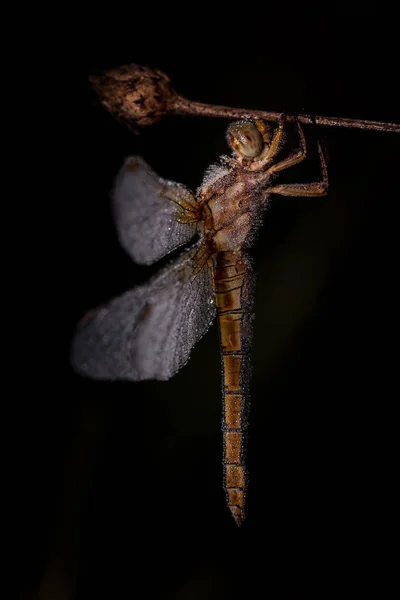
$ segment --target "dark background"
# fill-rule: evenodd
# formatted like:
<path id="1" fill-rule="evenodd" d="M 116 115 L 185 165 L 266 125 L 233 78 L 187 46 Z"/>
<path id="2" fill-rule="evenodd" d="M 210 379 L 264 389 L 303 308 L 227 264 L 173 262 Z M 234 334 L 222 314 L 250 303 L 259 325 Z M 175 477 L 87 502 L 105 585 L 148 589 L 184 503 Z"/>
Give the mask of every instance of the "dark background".
<path id="1" fill-rule="evenodd" d="M 283 173 L 279 181 L 307 181 L 319 178 L 316 138 L 323 140 L 329 156 L 330 195 L 321 199 L 275 197 L 252 253 L 257 274 L 249 464 L 248 518 L 240 531 L 227 510 L 222 486 L 220 414 L 221 410 L 219 347 L 215 326 L 196 347 L 187 366 L 168 383 L 106 384 L 82 380 L 68 367 L 68 346 L 75 324 L 84 312 L 145 279 L 155 270 L 135 266 L 118 245 L 109 210 L 109 193 L 115 175 L 126 156 L 140 153 L 160 175 L 196 189 L 205 168 L 226 150 L 224 120 L 171 117 L 135 135 L 111 117 L 88 88 L 87 75 L 132 62 L 166 71 L 178 92 L 193 100 L 241 107 L 400 122 L 396 34 L 390 14 L 383 10 L 362 16 L 324 5 L 325 14 L 298 8 L 280 12 L 243 6 L 228 17 L 197 5 L 177 14 L 151 6 L 126 14 L 118 5 L 94 11 L 87 20 L 74 14 L 63 55 L 66 65 L 63 82 L 67 101 L 63 121 L 63 178 L 49 215 L 61 227 L 50 248 L 47 266 L 49 284 L 56 283 L 46 307 L 51 353 L 39 366 L 32 382 L 41 397 L 38 403 L 27 403 L 21 441 L 25 452 L 22 477 L 26 503 L 21 519 L 23 535 L 22 578 L 27 598 L 39 593 L 42 599 L 149 597 L 185 599 L 220 598 L 321 598 L 372 591 L 380 597 L 392 587 L 395 557 L 391 550 L 394 532 L 398 400 L 394 292 L 397 275 L 396 240 L 390 232 L 398 200 L 399 134 L 305 127 L 310 150 L 308 162 Z"/>

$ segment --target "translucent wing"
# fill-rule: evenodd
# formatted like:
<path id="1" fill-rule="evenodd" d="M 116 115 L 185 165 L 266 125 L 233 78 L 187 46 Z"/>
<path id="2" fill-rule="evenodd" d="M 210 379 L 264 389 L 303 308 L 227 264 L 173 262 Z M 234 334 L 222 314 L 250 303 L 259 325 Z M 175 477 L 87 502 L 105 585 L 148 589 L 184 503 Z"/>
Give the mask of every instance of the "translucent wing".
<path id="1" fill-rule="evenodd" d="M 215 316 L 215 306 L 211 283 L 211 270 L 206 264 L 202 269 L 200 261 L 203 253 L 197 244 L 182 254 L 175 263 L 168 266 L 147 283 L 129 291 L 83 319 L 73 340 L 71 362 L 74 369 L 81 374 L 97 379 L 122 379 L 134 381 L 148 379 L 168 380 L 188 361 L 192 347 L 207 331 Z"/>
<path id="2" fill-rule="evenodd" d="M 116 226 L 120 242 L 125 251 L 139 264 L 151 264 L 176 248 L 190 241 L 196 232 L 196 223 L 182 223 L 177 220 L 182 215 L 186 217 L 186 221 L 195 215 L 196 202 L 192 193 L 182 185 L 164 180 L 156 175 L 143 159 L 139 157 L 130 157 L 125 162 L 116 180 L 113 196 L 113 209 Z"/>

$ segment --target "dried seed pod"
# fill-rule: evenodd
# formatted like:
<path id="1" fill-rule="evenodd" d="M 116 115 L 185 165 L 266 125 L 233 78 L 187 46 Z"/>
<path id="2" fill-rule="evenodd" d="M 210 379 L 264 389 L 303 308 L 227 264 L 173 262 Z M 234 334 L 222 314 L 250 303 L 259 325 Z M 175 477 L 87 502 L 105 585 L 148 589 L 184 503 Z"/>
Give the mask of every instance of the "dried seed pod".
<path id="1" fill-rule="evenodd" d="M 133 64 L 129 64 L 106 72 L 101 75 L 90 77 L 90 80 L 102 103 L 116 118 L 134 128 L 135 124 L 141 126 L 151 125 L 158 121 L 168 112 L 173 109 L 175 100 L 177 96 L 171 85 L 169 78 L 162 72 Z"/>

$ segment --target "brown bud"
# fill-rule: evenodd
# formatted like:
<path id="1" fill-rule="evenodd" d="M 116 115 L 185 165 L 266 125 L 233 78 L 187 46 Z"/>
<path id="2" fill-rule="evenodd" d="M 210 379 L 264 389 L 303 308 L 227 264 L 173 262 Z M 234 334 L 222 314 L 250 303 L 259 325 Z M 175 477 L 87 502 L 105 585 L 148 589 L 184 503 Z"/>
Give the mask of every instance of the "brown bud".
<path id="1" fill-rule="evenodd" d="M 171 85 L 169 78 L 163 72 L 132 64 L 109 70 L 102 75 L 89 77 L 95 90 L 99 95 L 102 103 L 115 117 L 132 127 L 136 124 L 140 126 L 152 125 L 173 108 L 177 95 Z"/>

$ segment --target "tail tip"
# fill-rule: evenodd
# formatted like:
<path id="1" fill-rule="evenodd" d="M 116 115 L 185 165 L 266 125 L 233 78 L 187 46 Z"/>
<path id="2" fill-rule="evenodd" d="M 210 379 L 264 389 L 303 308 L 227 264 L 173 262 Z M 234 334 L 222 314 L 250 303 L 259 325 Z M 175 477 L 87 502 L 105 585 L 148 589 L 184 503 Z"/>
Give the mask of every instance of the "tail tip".
<path id="1" fill-rule="evenodd" d="M 246 517 L 246 514 L 243 508 L 236 506 L 229 506 L 230 510 L 233 517 L 238 527 L 241 527 Z"/>

